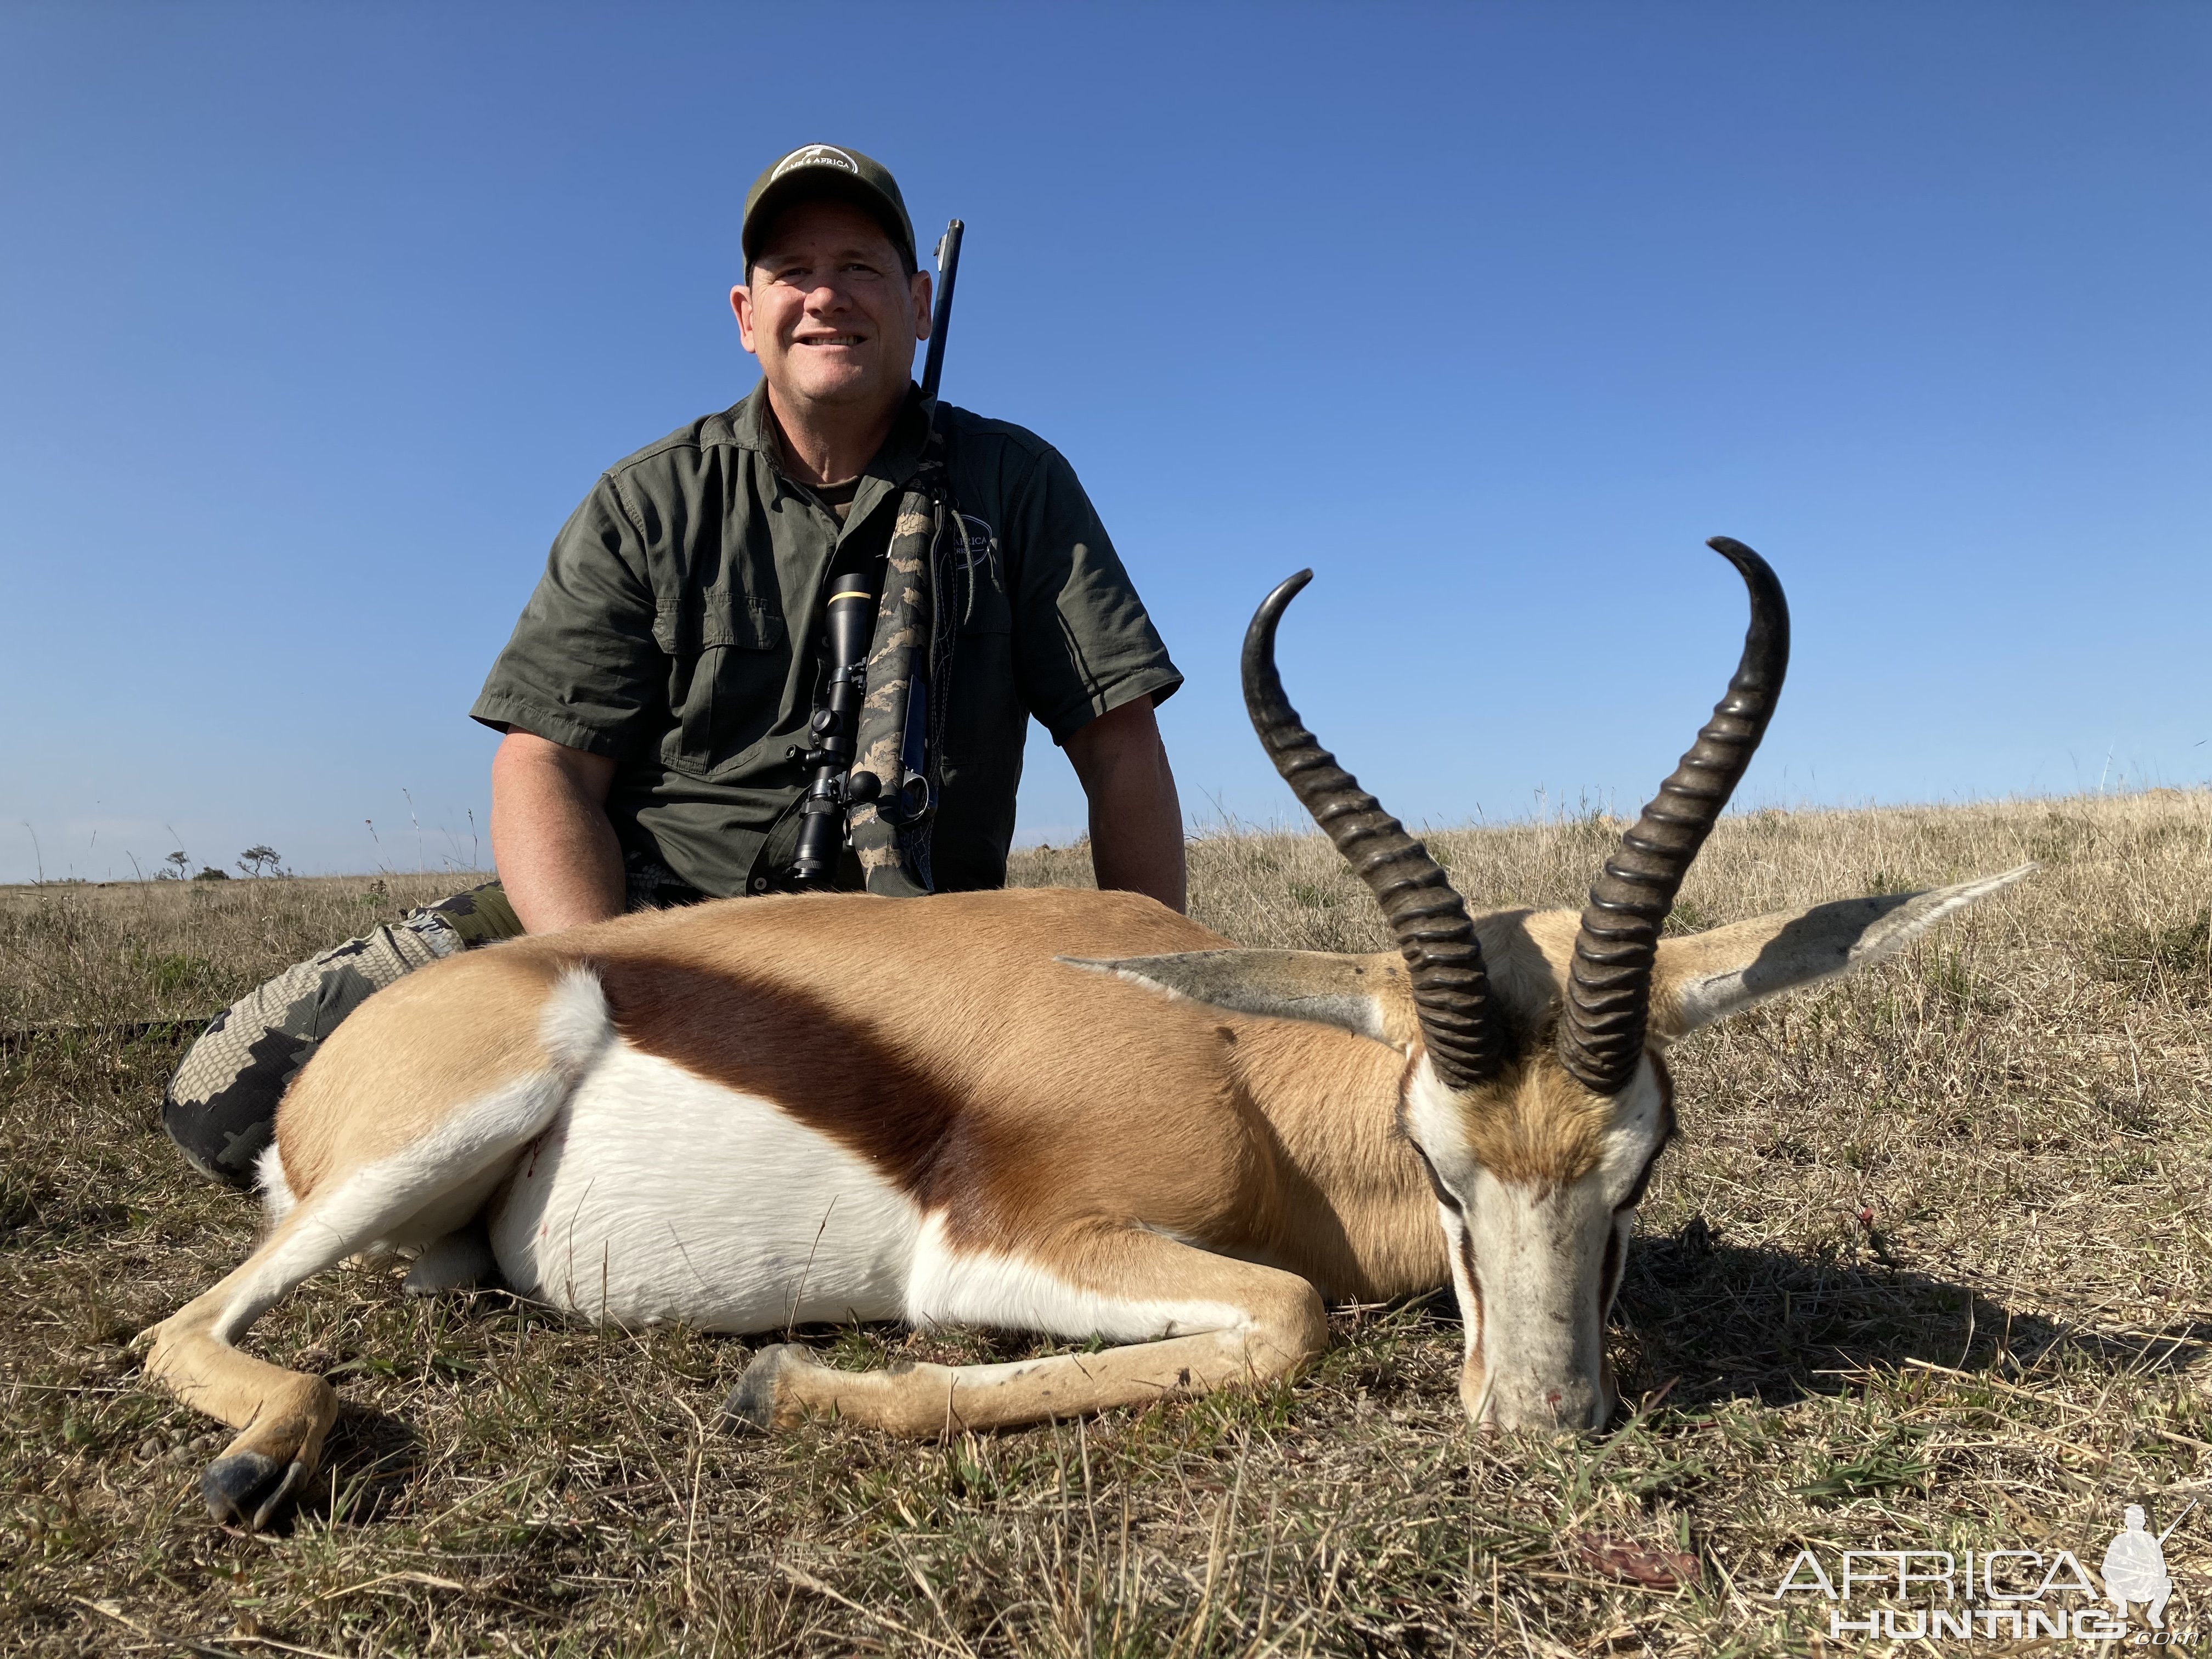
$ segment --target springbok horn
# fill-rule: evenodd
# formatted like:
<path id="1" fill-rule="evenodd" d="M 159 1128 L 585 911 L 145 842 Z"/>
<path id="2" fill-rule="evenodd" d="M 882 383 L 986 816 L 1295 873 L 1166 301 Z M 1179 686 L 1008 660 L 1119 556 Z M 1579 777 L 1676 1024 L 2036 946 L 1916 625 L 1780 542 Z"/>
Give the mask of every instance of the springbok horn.
<path id="1" fill-rule="evenodd" d="M 1286 700 L 1273 657 L 1277 624 L 1291 600 L 1312 579 L 1310 568 L 1284 581 L 1263 600 L 1248 630 L 1241 662 L 1247 711 L 1270 758 L 1293 792 L 1376 898 L 1408 966 L 1411 988 L 1431 1063 L 1446 1087 L 1465 1090 L 1493 1078 L 1507 1059 L 1507 1036 L 1493 1002 L 1479 944 L 1464 904 L 1436 861 L 1319 744 Z"/>
<path id="2" fill-rule="evenodd" d="M 1764 735 L 1787 672 L 1790 630 L 1787 603 L 1776 574 L 1754 550 L 1727 537 L 1714 537 L 1707 544 L 1736 567 L 1750 591 L 1751 618 L 1741 660 L 1723 699 L 1593 884 L 1577 934 L 1559 1036 L 1559 1056 L 1567 1070 L 1593 1092 L 1611 1096 L 1627 1085 L 1644 1052 L 1652 975 L 1660 932 L 1689 869 Z"/>

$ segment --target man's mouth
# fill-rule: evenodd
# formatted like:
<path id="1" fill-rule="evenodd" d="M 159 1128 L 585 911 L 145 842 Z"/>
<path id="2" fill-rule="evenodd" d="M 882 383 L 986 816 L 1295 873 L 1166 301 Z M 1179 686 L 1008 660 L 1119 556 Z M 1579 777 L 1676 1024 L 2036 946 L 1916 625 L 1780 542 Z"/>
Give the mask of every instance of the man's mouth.
<path id="1" fill-rule="evenodd" d="M 795 338 L 793 344 L 810 347 L 842 346 L 852 347 L 863 343 L 863 337 L 848 333 L 814 337 L 801 337 Z"/>

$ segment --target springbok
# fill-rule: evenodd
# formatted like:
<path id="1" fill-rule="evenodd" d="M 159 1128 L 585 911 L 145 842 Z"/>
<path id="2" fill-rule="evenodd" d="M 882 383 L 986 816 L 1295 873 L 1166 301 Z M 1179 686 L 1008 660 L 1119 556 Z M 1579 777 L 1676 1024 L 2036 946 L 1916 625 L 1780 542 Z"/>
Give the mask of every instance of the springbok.
<path id="1" fill-rule="evenodd" d="M 252 1358 L 233 1345 L 270 1306 L 313 1274 L 364 1250 L 417 1250 L 406 1285 L 423 1293 L 502 1278 L 514 1292 L 596 1319 L 756 1334 L 810 1321 L 966 1322 L 1124 1345 L 1012 1363 L 842 1372 L 784 1343 L 756 1356 L 725 1408 L 734 1424 L 779 1428 L 825 1411 L 902 1435 L 1012 1425 L 1284 1376 L 1321 1351 L 1328 1300 L 1386 1298 L 1454 1284 L 1464 1319 L 1463 1406 L 1478 1425 L 1599 1427 L 1615 1399 L 1602 1338 L 1638 1205 L 1676 1121 L 1663 1050 L 1687 1033 L 1765 998 L 1880 959 L 2024 869 L 1935 891 L 1836 902 L 1662 940 L 1674 896 L 1765 729 L 1787 664 L 1788 617 L 1781 586 L 1757 554 L 1716 538 L 1749 586 L 1753 621 L 1729 695 L 1599 876 L 1583 913 L 1508 910 L 1472 921 L 1437 863 L 1303 728 L 1273 665 L 1277 623 L 1310 572 L 1277 587 L 1254 617 L 1242 662 L 1248 708 L 1276 767 L 1381 903 L 1400 949 L 1368 956 L 1239 948 L 1149 899 L 1119 892 L 1009 890 L 896 901 L 850 894 L 725 901 L 516 940 L 434 963 L 374 996 L 324 1044 L 286 1096 L 261 1173 L 273 1227 L 239 1269 L 148 1333 L 148 1370 L 186 1401 L 241 1431 L 201 1482 L 214 1516 L 264 1525 L 313 1470 L 337 1401 L 326 1381 Z"/>

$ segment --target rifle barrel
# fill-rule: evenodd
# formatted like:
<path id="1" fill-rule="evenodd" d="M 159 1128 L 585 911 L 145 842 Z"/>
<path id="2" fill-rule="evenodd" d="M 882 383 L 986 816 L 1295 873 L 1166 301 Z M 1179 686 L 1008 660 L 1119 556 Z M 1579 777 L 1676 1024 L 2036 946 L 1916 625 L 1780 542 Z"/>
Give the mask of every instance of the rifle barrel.
<path id="1" fill-rule="evenodd" d="M 962 220 L 953 218 L 936 246 L 935 259 L 938 270 L 938 284 L 921 384 L 924 397 L 936 398 L 941 375 L 945 341 L 952 305 L 963 225 Z"/>
<path id="2" fill-rule="evenodd" d="M 2161 1547 L 2165 1540 L 2179 1524 L 2189 1510 L 2196 1506 L 2197 1500 L 2192 1498 L 2184 1509 L 2159 1536 L 2157 1540 Z"/>

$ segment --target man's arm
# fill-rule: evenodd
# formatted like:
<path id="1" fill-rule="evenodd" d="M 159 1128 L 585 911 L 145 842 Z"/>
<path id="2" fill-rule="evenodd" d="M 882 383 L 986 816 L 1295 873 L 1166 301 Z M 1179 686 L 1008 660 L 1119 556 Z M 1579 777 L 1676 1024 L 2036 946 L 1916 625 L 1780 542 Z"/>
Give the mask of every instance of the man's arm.
<path id="1" fill-rule="evenodd" d="M 1150 696 L 1139 696 L 1090 721 L 1069 737 L 1064 746 L 1088 798 L 1091 854 L 1097 886 L 1145 893 L 1179 913 L 1186 908 L 1186 871 L 1182 823 L 1176 789 Z"/>
<path id="2" fill-rule="evenodd" d="M 614 761 L 511 728 L 495 752 L 492 767 L 490 831 L 495 863 L 507 896 L 528 933 L 540 933 L 619 915 L 625 908 L 626 888 L 621 849 L 605 809 L 617 764 Z"/>

